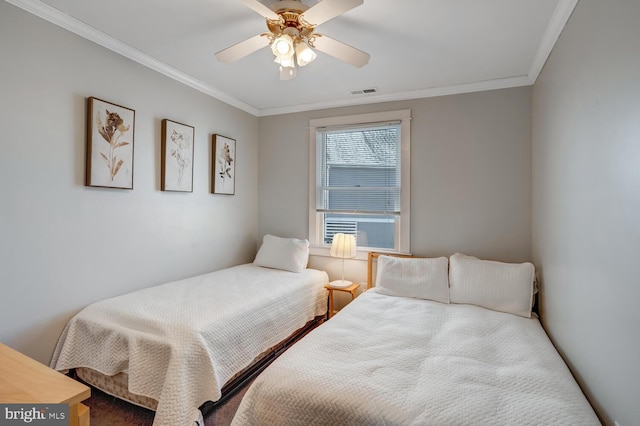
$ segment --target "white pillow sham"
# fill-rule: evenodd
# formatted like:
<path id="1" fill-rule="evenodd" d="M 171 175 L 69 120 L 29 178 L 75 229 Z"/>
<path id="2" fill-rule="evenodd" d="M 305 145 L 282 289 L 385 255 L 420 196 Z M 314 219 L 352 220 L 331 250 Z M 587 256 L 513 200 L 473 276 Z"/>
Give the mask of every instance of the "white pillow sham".
<path id="1" fill-rule="evenodd" d="M 513 314 L 528 318 L 531 318 L 531 310 L 534 293 L 534 285 L 535 269 L 533 264 L 527 262 L 518 264 L 484 260 L 460 254 L 455 254 L 450 257 L 449 279 L 451 303 L 471 304 L 494 310 Z"/>
<path id="2" fill-rule="evenodd" d="M 448 269 L 448 261 L 447 257 L 433 258 L 403 258 L 383 255 L 378 257 L 375 288 L 377 292 L 388 295 L 426 299 L 449 304 Z"/>
<path id="3" fill-rule="evenodd" d="M 292 238 L 284 238 L 278 237 L 268 234 L 263 237 L 263 242 L 255 258 L 253 263 L 259 266 L 295 272 L 301 272 L 307 267 L 309 256 L 309 241 Z"/>

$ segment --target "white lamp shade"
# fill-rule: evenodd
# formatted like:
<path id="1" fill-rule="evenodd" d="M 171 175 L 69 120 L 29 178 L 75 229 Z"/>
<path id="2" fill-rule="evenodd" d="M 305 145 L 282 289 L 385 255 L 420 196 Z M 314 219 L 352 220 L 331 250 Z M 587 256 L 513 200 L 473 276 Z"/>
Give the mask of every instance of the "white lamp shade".
<path id="1" fill-rule="evenodd" d="M 330 256 L 344 259 L 349 258 L 354 258 L 356 255 L 356 241 L 353 235 L 341 233 L 336 233 L 333 238 L 330 252 Z"/>

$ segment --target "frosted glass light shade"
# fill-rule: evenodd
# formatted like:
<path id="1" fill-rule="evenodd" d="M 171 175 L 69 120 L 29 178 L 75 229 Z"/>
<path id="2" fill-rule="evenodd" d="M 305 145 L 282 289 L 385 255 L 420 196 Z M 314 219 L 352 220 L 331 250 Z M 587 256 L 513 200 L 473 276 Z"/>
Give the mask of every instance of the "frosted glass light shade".
<path id="1" fill-rule="evenodd" d="M 274 40 L 272 44 L 272 51 L 275 56 L 281 58 L 290 58 L 295 54 L 293 39 L 289 35 L 285 34 Z"/>
<path id="2" fill-rule="evenodd" d="M 316 53 L 303 42 L 299 42 L 295 47 L 297 62 L 299 66 L 304 66 L 312 62 L 316 59 L 317 55 Z"/>

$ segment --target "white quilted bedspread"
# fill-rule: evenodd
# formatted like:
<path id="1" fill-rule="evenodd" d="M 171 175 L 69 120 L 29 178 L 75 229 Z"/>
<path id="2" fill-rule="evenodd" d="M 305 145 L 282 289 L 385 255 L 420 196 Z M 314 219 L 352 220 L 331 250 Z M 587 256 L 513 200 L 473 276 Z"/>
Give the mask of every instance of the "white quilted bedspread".
<path id="1" fill-rule="evenodd" d="M 310 333 L 281 356 L 257 378 L 245 395 L 231 425 L 288 425 L 368 425 L 598 425 L 599 421 L 563 361 L 550 342 L 537 319 L 528 319 L 469 305 L 450 305 L 416 299 L 388 296 L 369 291 L 359 297 L 326 323 Z"/>
<path id="2" fill-rule="evenodd" d="M 298 274 L 246 264 L 195 277 L 145 289 L 92 304 L 76 315 L 66 326 L 55 350 L 51 365 L 53 369 L 62 370 L 86 366 L 108 375 L 127 372 L 129 376 L 129 390 L 134 393 L 155 398 L 158 402 L 154 426 L 171 426 L 192 425 L 199 415 L 197 407 L 208 400 L 215 401 L 220 398 L 222 386 L 236 373 L 250 364 L 259 354 L 280 342 L 315 316 L 326 312 L 326 291 L 323 286 L 329 281 L 325 272 L 308 269 Z"/>

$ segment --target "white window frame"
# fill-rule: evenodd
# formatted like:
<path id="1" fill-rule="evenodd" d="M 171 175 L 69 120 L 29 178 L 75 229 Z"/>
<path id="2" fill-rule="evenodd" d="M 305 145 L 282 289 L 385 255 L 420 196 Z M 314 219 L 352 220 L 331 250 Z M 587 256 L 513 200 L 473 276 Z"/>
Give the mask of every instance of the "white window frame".
<path id="1" fill-rule="evenodd" d="M 316 156 L 317 132 L 319 128 L 339 126 L 354 126 L 395 121 L 400 121 L 401 135 L 401 194 L 400 206 L 401 210 L 395 233 L 395 250 L 365 247 L 358 247 L 356 259 L 366 259 L 367 252 L 372 250 L 384 252 L 410 254 L 410 130 L 411 110 L 392 111 L 315 119 L 311 119 L 309 123 L 310 156 L 309 165 L 309 231 L 310 251 L 311 255 L 329 256 L 330 245 L 324 244 L 322 229 L 322 213 L 316 212 Z"/>

